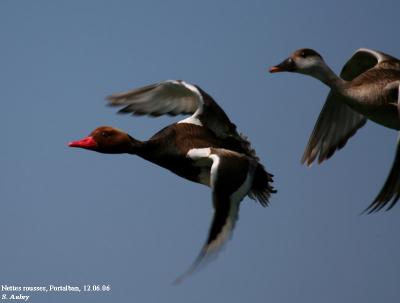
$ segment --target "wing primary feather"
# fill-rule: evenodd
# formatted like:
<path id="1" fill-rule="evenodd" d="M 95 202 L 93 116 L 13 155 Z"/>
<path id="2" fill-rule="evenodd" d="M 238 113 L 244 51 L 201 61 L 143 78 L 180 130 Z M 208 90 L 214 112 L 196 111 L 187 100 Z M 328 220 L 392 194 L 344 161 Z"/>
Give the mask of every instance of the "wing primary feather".
<path id="1" fill-rule="evenodd" d="M 381 190 L 377 196 L 374 200 L 362 213 L 366 213 L 370 214 L 378 211 L 387 206 L 386 210 L 391 209 L 398 201 L 400 197 L 400 134 L 397 141 L 397 145 L 395 157 L 392 167 L 388 176 Z"/>
<path id="2" fill-rule="evenodd" d="M 333 156 L 335 152 L 343 147 L 347 142 L 356 132 L 360 128 L 367 122 L 366 118 L 353 110 L 337 95 L 332 92 L 330 92 L 318 118 L 301 159 L 301 163 L 310 166 L 317 158 L 319 164 Z"/>

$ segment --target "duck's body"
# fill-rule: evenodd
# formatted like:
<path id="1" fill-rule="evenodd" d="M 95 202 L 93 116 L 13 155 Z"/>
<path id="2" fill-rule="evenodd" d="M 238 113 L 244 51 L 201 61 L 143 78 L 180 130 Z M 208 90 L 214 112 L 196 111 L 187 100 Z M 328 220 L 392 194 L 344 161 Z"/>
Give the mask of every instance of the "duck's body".
<path id="1" fill-rule="evenodd" d="M 219 138 L 211 131 L 207 128 L 189 123 L 175 123 L 164 128 L 151 137 L 149 140 L 141 142 L 134 139 L 134 144 L 131 153 L 139 156 L 144 159 L 149 161 L 169 170 L 177 175 L 182 177 L 188 180 L 210 186 L 210 164 L 208 160 L 203 163 L 197 163 L 188 156 L 189 152 L 198 149 L 208 148 L 229 150 L 246 155 L 246 152 L 236 140 L 232 140 Z"/>
<path id="2" fill-rule="evenodd" d="M 266 172 L 247 139 L 236 132 L 236 127 L 229 119 L 225 113 L 211 97 L 198 87 L 182 81 L 165 81 L 159 83 L 109 97 L 110 105 L 123 107 L 120 112 L 141 115 L 145 114 L 156 116 L 167 114 L 174 115 L 191 113 L 190 117 L 165 127 L 146 141 L 140 141 L 117 129 L 107 126 L 99 127 L 84 139 L 70 143 L 70 147 L 79 147 L 99 152 L 112 154 L 121 153 L 135 154 L 168 170 L 188 180 L 206 185 L 212 188 L 212 198 L 215 212 L 207 240 L 194 264 L 182 277 L 194 271 L 204 258 L 216 253 L 232 233 L 238 214 L 240 201 L 247 195 L 251 198 L 259 201 L 262 206 L 267 205 L 270 194 L 276 192 L 271 185 L 272 175 Z"/>
<path id="3" fill-rule="evenodd" d="M 368 119 L 391 129 L 400 130 L 400 61 L 396 58 L 385 53 L 364 48 L 357 51 L 344 66 L 339 77 L 328 67 L 322 58 L 316 51 L 309 49 L 299 49 L 279 65 L 270 68 L 270 72 L 276 72 L 285 71 L 301 73 L 317 78 L 331 89 L 310 138 L 301 162 L 311 165 L 317 158 L 320 163 L 332 156 L 336 150 L 341 149 L 352 135 L 365 124 Z M 368 209 L 371 212 L 379 210 L 386 206 L 390 209 L 398 200 L 400 196 L 400 148 L 398 144 L 394 163 L 390 173 L 381 191 Z"/>
<path id="4" fill-rule="evenodd" d="M 222 148 L 223 142 L 207 129 L 194 124 L 186 123 L 177 123 L 166 127 L 157 133 L 148 140 L 136 144 L 140 147 L 131 152 L 172 172 L 188 180 L 195 182 L 202 183 L 200 177 L 201 171 L 199 166 L 195 165 L 193 160 L 187 157 L 189 150 L 199 148 L 205 148 L 209 147 Z M 210 187 L 210 183 L 204 184 Z"/>
<path id="5" fill-rule="evenodd" d="M 391 89 L 385 90 L 387 86 L 400 80 L 400 69 L 395 69 L 390 66 L 370 69 L 352 80 L 353 81 L 344 82 L 344 86 L 336 90 L 332 90 L 332 93 L 340 94 L 343 98 L 343 101 L 354 110 L 362 114 L 369 119 L 379 124 L 392 129 L 400 130 L 400 118 L 397 103 L 396 91 L 390 90 Z"/>

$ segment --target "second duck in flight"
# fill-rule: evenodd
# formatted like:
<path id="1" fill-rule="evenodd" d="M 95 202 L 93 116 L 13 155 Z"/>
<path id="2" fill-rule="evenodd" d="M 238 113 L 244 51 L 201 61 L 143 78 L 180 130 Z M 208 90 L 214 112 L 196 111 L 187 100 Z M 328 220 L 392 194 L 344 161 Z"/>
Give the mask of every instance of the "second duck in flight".
<path id="1" fill-rule="evenodd" d="M 191 116 L 164 128 L 146 141 L 138 141 L 123 131 L 107 126 L 97 128 L 87 137 L 79 141 L 71 142 L 69 146 L 87 149 L 103 153 L 114 154 L 123 153 L 134 154 L 167 169 L 180 176 L 191 181 L 203 184 L 212 188 L 212 199 L 214 210 L 214 215 L 206 242 L 194 264 L 177 281 L 194 271 L 203 260 L 215 255 L 231 234 L 238 216 L 240 202 L 247 195 L 251 198 L 259 201 L 262 206 L 266 206 L 271 193 L 276 192 L 271 185 L 273 177 L 263 167 L 247 139 L 238 133 L 235 126 L 225 113 L 211 97 L 199 87 L 180 80 L 172 80 L 158 83 L 108 97 L 109 104 L 113 106 L 122 106 L 121 113 L 131 113 L 135 115 L 149 115 L 153 116 L 187 114 Z"/>
<path id="2" fill-rule="evenodd" d="M 288 58 L 281 63 L 270 68 L 271 73 L 287 71 L 308 75 L 318 79 L 331 88 L 324 106 L 315 125 L 301 161 L 310 166 L 318 156 L 319 163 L 331 157 L 335 151 L 342 148 L 352 135 L 367 122 L 366 118 L 391 129 L 400 130 L 400 96 L 399 92 L 400 82 L 400 61 L 385 53 L 364 48 L 357 51 L 344 66 L 339 77 L 328 67 L 321 56 L 314 50 L 305 48 L 297 50 Z M 371 213 L 387 206 L 387 210 L 393 207 L 400 197 L 400 144 L 398 139 L 395 158 L 391 170 L 383 187 L 375 199 L 366 210 Z"/>

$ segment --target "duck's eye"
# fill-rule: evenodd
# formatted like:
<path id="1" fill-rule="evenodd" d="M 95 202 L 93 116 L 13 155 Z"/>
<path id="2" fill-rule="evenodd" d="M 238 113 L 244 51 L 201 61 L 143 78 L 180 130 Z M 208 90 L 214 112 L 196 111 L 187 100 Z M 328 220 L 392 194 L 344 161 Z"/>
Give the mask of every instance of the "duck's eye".
<path id="1" fill-rule="evenodd" d="M 307 56 L 305 52 L 304 51 L 300 53 L 300 55 L 302 58 L 306 58 Z"/>
<path id="2" fill-rule="evenodd" d="M 104 137 L 109 137 L 110 134 L 108 132 L 104 132 L 104 131 L 100 134 Z"/>

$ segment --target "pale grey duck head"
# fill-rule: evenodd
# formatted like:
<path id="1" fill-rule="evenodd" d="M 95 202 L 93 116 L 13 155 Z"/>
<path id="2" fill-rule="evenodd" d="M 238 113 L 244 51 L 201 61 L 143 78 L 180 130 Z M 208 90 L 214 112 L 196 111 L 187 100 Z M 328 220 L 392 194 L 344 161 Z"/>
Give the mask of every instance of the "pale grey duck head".
<path id="1" fill-rule="evenodd" d="M 326 65 L 322 57 L 319 53 L 312 49 L 308 48 L 304 48 L 297 50 L 291 55 L 286 59 L 279 64 L 275 66 L 270 67 L 269 71 L 272 73 L 281 72 L 293 72 L 311 75 L 322 68 Z"/>

